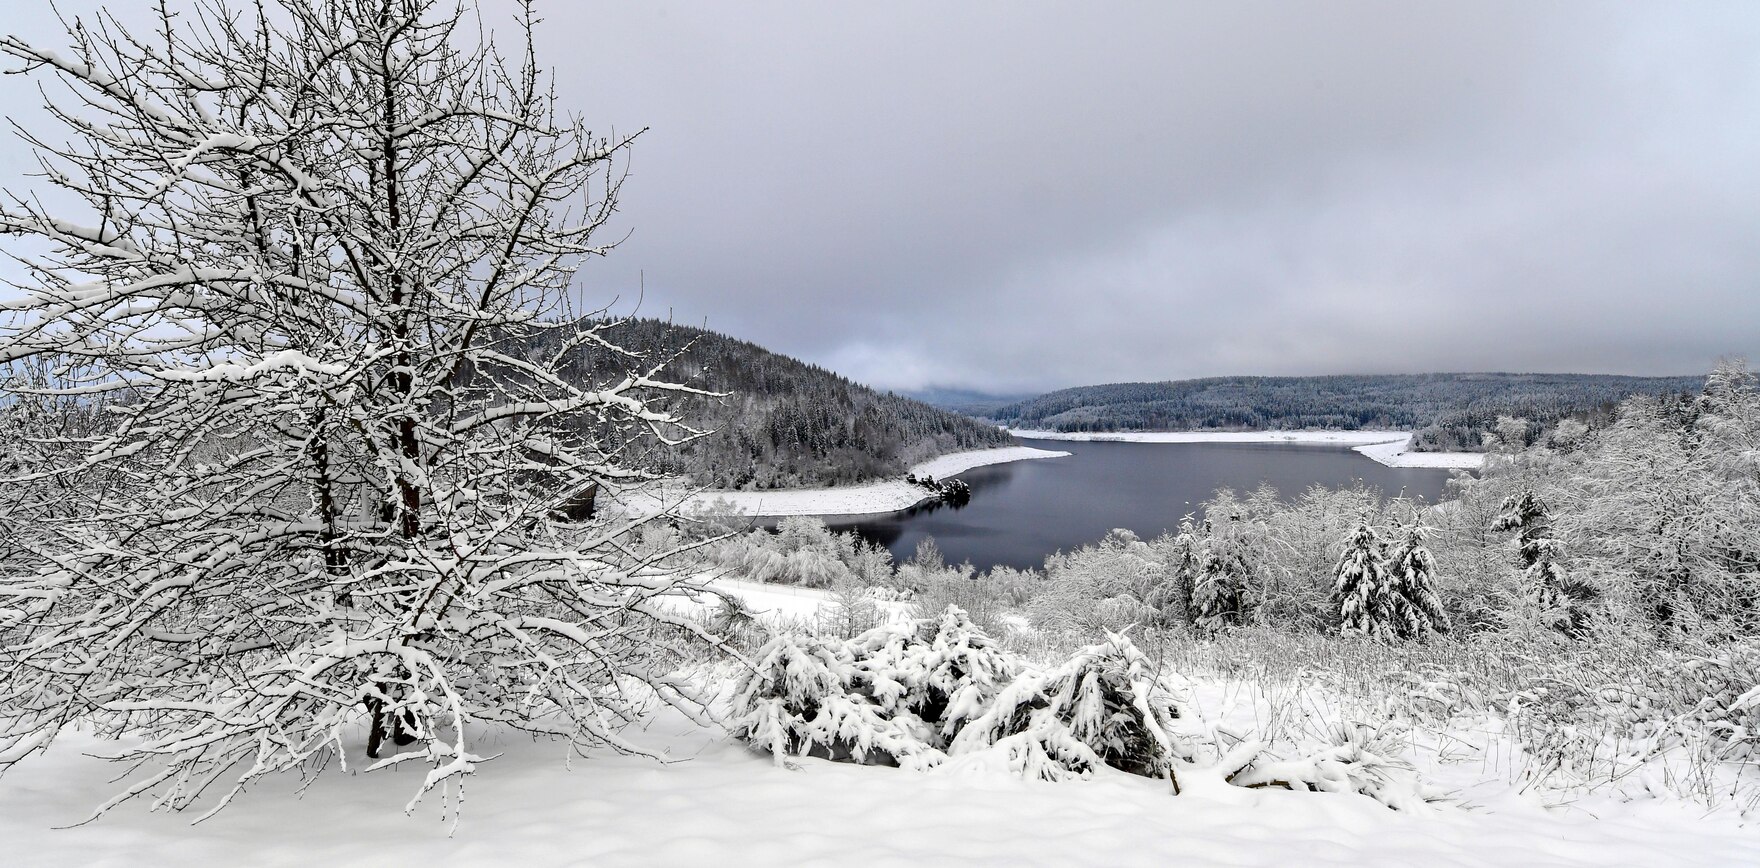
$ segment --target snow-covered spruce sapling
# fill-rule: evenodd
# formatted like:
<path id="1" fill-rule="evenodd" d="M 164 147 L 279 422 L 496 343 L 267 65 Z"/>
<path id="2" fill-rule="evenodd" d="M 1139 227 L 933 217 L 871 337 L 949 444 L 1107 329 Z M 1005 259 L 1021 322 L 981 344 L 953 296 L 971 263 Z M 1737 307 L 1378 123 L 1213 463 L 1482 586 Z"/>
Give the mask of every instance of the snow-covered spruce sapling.
<path id="1" fill-rule="evenodd" d="M 1435 586 L 1435 558 L 1424 543 L 1430 530 L 1414 521 L 1399 528 L 1393 544 L 1388 548 L 1386 561 L 1395 632 L 1402 638 L 1421 638 L 1429 634 L 1448 632 L 1449 620 Z"/>
<path id="2" fill-rule="evenodd" d="M 1001 767 L 1030 778 L 1053 781 L 1084 777 L 1102 765 L 1153 778 L 1168 774 L 1176 757 L 1171 725 L 1179 715 L 1176 704 L 1145 656 L 1122 634 L 1108 633 L 1104 642 L 1085 648 L 1059 667 L 1045 672 L 1026 672 L 1001 691 L 987 711 L 969 722 L 954 739 L 948 752 L 963 764 Z"/>
<path id="3" fill-rule="evenodd" d="M 934 631 L 922 656 L 927 702 L 918 715 L 938 725 L 937 744 L 948 745 L 966 724 L 980 716 L 989 708 L 1002 688 L 1017 676 L 1020 664 L 972 621 L 963 609 L 950 605 L 933 624 Z"/>
<path id="4" fill-rule="evenodd" d="M 1171 542 L 1171 555 L 1163 574 L 1163 581 L 1153 589 L 1146 603 L 1158 613 L 1158 621 L 1163 625 L 1192 623 L 1194 614 L 1194 589 L 1205 554 L 1205 548 L 1195 528 L 1192 514 L 1188 513 L 1183 517 Z"/>
<path id="5" fill-rule="evenodd" d="M 909 769 L 924 769 L 940 764 L 945 756 L 925 740 L 927 727 L 899 712 L 902 702 L 879 702 L 857 690 L 857 663 L 850 642 L 780 630 L 758 654 L 755 669 L 737 686 L 732 707 L 732 734 L 759 750 L 768 752 L 779 766 L 790 756 L 810 756 L 859 762 L 890 762 Z M 901 647 L 909 643 L 908 633 L 897 638 Z M 906 693 L 910 685 L 900 685 Z"/>
<path id="6" fill-rule="evenodd" d="M 1221 532 L 1213 531 L 1208 520 L 1205 525 L 1205 537 L 1199 547 L 1200 559 L 1193 585 L 1192 598 L 1193 624 L 1201 630 L 1213 634 L 1229 626 L 1245 623 L 1252 610 L 1250 581 L 1251 569 L 1246 557 L 1246 546 L 1238 536 L 1233 521 Z"/>
<path id="7" fill-rule="evenodd" d="M 143 764 L 114 802 L 137 796 L 177 810 L 212 792 L 215 811 L 255 779 L 302 766 L 366 737 L 374 765 L 424 764 L 421 793 L 475 770 L 472 736 L 492 725 L 636 752 L 615 730 L 652 697 L 701 716 L 692 687 L 654 667 L 658 643 L 701 627 L 655 602 L 692 586 L 621 547 L 628 520 L 567 521 L 566 506 L 588 488 L 627 489 L 652 475 L 624 458 L 698 437 L 658 402 L 689 389 L 662 379 L 663 360 L 620 352 L 614 322 L 571 315 L 568 285 L 579 261 L 608 251 L 598 232 L 613 215 L 631 137 L 596 136 L 555 106 L 531 51 L 534 14 L 524 5 L 517 56 L 500 56 L 462 9 L 432 0 L 284 0 L 232 10 L 217 2 L 160 17 L 135 33 L 121 15 L 68 26 L 69 51 L 0 38 L 0 53 L 72 94 L 46 108 L 66 130 L 32 137 L 55 195 L 9 194 L 0 208 L 0 230 L 47 246 L 0 336 L 0 366 L 59 360 L 61 376 L 47 385 L 8 380 L 0 399 L 26 394 L 107 403 L 107 425 L 92 438 L 64 437 L 46 474 L 87 499 L 0 568 L 0 604 L 9 638 L 0 661 L 0 768 L 32 755 L 70 724 L 118 740 L 118 757 Z M 609 380 L 571 383 L 556 373 L 565 358 L 585 352 L 608 358 Z M 409 744 L 382 755 L 394 725 Z"/>
<path id="8" fill-rule="evenodd" d="M 1396 611 L 1391 596 L 1391 583 L 1383 545 L 1377 533 L 1364 520 L 1348 537 L 1335 569 L 1333 592 L 1340 620 L 1340 631 L 1346 634 L 1359 634 L 1385 641 L 1397 638 Z"/>
<path id="9" fill-rule="evenodd" d="M 1527 602 L 1552 628 L 1571 636 L 1579 636 L 1588 630 L 1589 606 L 1599 595 L 1592 586 L 1569 575 L 1563 564 L 1563 546 L 1553 533 L 1553 521 L 1547 504 L 1529 487 L 1503 500 L 1500 514 L 1493 520 L 1492 529 L 1498 531 L 1515 531 L 1518 557 L 1523 570 L 1523 588 Z"/>

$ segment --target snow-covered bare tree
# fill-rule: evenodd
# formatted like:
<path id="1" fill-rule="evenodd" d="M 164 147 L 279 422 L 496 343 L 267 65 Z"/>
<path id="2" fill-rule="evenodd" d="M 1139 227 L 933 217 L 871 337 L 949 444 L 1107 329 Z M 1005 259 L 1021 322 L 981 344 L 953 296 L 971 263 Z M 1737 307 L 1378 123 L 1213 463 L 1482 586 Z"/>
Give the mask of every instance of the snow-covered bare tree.
<path id="1" fill-rule="evenodd" d="M 107 405 L 105 425 L 44 439 L 40 453 L 60 460 L 11 471 L 7 487 L 52 480 L 90 498 L 0 569 L 0 769 L 31 755 L 75 722 L 127 740 L 117 756 L 146 763 L 111 803 L 139 795 L 180 810 L 213 789 L 215 811 L 254 778 L 332 757 L 365 729 L 370 757 L 394 739 L 399 748 L 371 767 L 417 762 L 431 767 L 415 798 L 474 769 L 471 735 L 492 724 L 634 751 L 616 732 L 651 698 L 697 712 L 690 690 L 656 663 L 658 641 L 696 628 L 655 601 L 692 588 L 618 546 L 634 521 L 579 509 L 583 492 L 636 485 L 650 475 L 630 457 L 698 434 L 648 402 L 686 389 L 661 379 L 659 360 L 621 353 L 608 319 L 571 316 L 570 283 L 580 261 L 608 250 L 598 233 L 614 212 L 630 137 L 596 135 L 558 109 L 532 54 L 533 9 L 524 4 L 518 50 L 499 54 L 465 10 L 432 0 L 278 0 L 236 8 L 205 0 L 175 14 L 161 2 L 152 28 L 131 32 L 112 16 L 68 24 L 68 51 L 0 39 L 17 72 L 48 78 L 49 111 L 65 130 L 32 135 L 52 197 L 13 192 L 0 203 L 0 231 L 48 245 L 0 335 L 0 365 L 55 364 L 50 381 L 7 380 L 8 393 Z M 601 382 L 568 382 L 554 373 L 564 356 L 586 352 L 614 358 L 623 374 Z"/>

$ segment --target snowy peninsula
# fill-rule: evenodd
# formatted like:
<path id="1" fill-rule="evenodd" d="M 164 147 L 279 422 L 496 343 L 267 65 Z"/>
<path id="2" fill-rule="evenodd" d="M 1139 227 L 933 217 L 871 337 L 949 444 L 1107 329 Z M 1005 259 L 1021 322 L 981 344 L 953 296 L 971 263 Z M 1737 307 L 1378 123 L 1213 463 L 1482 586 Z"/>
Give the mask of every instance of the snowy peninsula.
<path id="1" fill-rule="evenodd" d="M 922 487 L 896 479 L 851 486 L 755 491 L 702 491 L 684 498 L 680 511 L 728 512 L 759 517 L 780 517 L 798 515 L 850 515 L 888 513 L 907 509 L 927 499 L 929 495 Z M 1065 457 L 1069 452 L 1020 446 L 950 453 L 913 466 L 910 472 L 919 477 L 929 476 L 944 479 L 973 468 L 1012 461 Z"/>
<path id="2" fill-rule="evenodd" d="M 1485 457 L 1480 453 L 1408 452 L 1412 434 L 1399 431 L 1266 431 L 1232 432 L 1198 431 L 1163 432 L 1061 432 L 1020 429 L 1010 429 L 1010 433 L 1020 439 L 1086 442 L 1180 443 L 1268 443 L 1296 445 L 1351 446 L 1355 451 L 1386 466 L 1398 468 L 1432 468 L 1479 469 Z"/>

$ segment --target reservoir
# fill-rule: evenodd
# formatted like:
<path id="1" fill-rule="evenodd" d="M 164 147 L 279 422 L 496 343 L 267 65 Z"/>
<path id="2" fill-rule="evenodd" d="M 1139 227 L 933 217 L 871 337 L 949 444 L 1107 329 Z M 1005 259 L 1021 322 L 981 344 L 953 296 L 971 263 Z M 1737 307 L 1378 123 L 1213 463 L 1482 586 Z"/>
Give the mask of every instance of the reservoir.
<path id="1" fill-rule="evenodd" d="M 976 468 L 957 475 L 973 488 L 972 502 L 962 508 L 928 505 L 886 515 L 824 516 L 833 530 L 852 531 L 889 549 L 897 561 L 909 560 L 921 539 L 932 535 L 950 565 L 969 560 L 982 571 L 996 565 L 1038 568 L 1048 554 L 1096 542 L 1113 528 L 1126 528 L 1149 540 L 1176 526 L 1221 487 L 1244 493 L 1268 482 L 1287 500 L 1316 484 L 1336 489 L 1362 481 L 1390 497 L 1402 494 L 1433 504 L 1441 498 L 1452 471 L 1426 468 L 1390 468 L 1342 446 L 1220 443 L 1146 443 L 1021 440 L 1026 445 L 1072 452 L 1070 457 L 1012 462 Z"/>

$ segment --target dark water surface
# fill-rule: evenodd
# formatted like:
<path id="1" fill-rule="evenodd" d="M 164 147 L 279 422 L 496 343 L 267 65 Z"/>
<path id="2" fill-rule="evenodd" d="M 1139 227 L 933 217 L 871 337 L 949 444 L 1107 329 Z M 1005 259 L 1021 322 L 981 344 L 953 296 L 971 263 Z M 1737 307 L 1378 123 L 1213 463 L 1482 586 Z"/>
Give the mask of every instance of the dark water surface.
<path id="1" fill-rule="evenodd" d="M 834 530 L 853 530 L 865 538 L 888 547 L 896 560 L 910 559 L 920 539 L 932 535 L 950 564 L 969 560 L 982 571 L 1000 563 L 1020 568 L 1041 567 L 1046 555 L 1095 542 L 1112 528 L 1128 528 L 1147 540 L 1173 528 L 1218 488 L 1228 487 L 1244 493 L 1267 481 L 1288 500 L 1314 484 L 1337 488 L 1361 480 L 1391 496 L 1402 493 L 1434 503 L 1441 497 L 1449 470 L 1386 467 L 1344 447 L 1217 443 L 1158 444 L 1027 440 L 1028 446 L 1072 452 L 1070 457 L 1013 462 L 976 468 L 957 475 L 973 487 L 973 501 L 963 508 L 929 506 L 881 516 L 826 516 L 825 520 Z"/>

